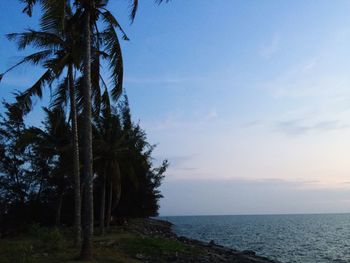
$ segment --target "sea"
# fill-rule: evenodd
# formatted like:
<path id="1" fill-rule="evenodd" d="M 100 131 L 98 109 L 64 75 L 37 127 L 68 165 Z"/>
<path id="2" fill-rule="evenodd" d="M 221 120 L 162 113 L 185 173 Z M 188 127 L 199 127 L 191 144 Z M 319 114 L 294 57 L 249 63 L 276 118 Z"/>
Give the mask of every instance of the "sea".
<path id="1" fill-rule="evenodd" d="M 307 214 L 303 215 L 239 215 L 217 216 L 188 216 L 162 217 L 162 219 L 168 220 L 174 224 L 173 230 L 178 235 L 209 242 L 212 240 L 218 244 L 240 250 L 253 250 L 259 255 L 285 263 L 297 263 L 350 262 L 350 214 Z"/>

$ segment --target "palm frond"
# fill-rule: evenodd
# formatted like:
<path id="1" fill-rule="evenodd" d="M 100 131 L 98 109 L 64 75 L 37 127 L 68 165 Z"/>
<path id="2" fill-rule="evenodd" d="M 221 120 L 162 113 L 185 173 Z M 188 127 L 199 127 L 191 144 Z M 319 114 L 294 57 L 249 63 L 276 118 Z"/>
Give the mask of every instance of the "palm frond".
<path id="1" fill-rule="evenodd" d="M 95 0 L 95 6 L 99 8 L 101 8 L 107 6 L 107 5 L 109 1 L 110 0 Z"/>
<path id="2" fill-rule="evenodd" d="M 109 26 L 113 26 L 113 27 L 118 29 L 122 34 L 122 39 L 128 41 L 129 39 L 126 34 L 122 27 L 120 25 L 116 18 L 113 15 L 110 11 L 106 10 L 103 12 L 101 12 L 102 18 L 103 16 L 103 21 Z"/>
<path id="3" fill-rule="evenodd" d="M 155 0 L 156 5 L 157 4 L 160 4 L 164 2 L 168 3 L 169 2 L 171 1 L 169 0 Z"/>
<path id="4" fill-rule="evenodd" d="M 27 63 L 31 63 L 35 65 L 36 65 L 44 61 L 44 60 L 52 55 L 52 50 L 46 50 L 38 52 L 32 54 L 25 57 L 17 63 L 16 64 L 12 66 L 4 72 L 0 74 L 0 81 L 2 80 L 3 76 L 17 67 L 23 64 Z"/>
<path id="5" fill-rule="evenodd" d="M 37 64 L 42 63 L 53 54 L 53 51 L 49 49 L 47 50 L 45 50 L 37 52 L 25 57 L 22 61 L 24 62 L 22 63 L 31 63 L 35 65 L 39 65 Z"/>
<path id="6" fill-rule="evenodd" d="M 19 139 L 18 144 L 20 145 L 18 146 L 23 146 L 23 147 L 31 143 L 37 143 L 43 140 L 41 139 L 45 137 L 46 137 L 46 133 L 42 130 L 40 128 L 34 127 L 29 127 L 29 128 L 25 130 L 25 131 Z"/>
<path id="7" fill-rule="evenodd" d="M 56 76 L 56 78 L 58 78 L 69 61 L 70 56 L 68 55 L 70 54 L 61 53 L 56 55 L 54 58 L 46 60 L 43 66 L 46 68 L 51 69 L 52 71 Z"/>
<path id="8" fill-rule="evenodd" d="M 135 19 L 138 7 L 138 0 L 132 0 L 131 8 L 130 17 L 131 23 L 132 21 L 132 24 Z"/>
<path id="9" fill-rule="evenodd" d="M 44 73 L 34 85 L 25 91 L 21 93 L 17 94 L 16 99 L 18 103 L 22 109 L 24 114 L 29 113 L 32 108 L 32 97 L 35 96 L 42 98 L 43 92 L 43 87 L 46 85 L 50 85 L 54 79 L 55 76 L 54 76 L 53 72 L 49 69 Z"/>
<path id="10" fill-rule="evenodd" d="M 111 108 L 109 95 L 108 90 L 106 87 L 105 90 L 103 94 L 102 95 L 101 102 L 101 106 L 102 114 L 104 118 L 109 118 L 109 117 L 111 114 Z"/>
<path id="11" fill-rule="evenodd" d="M 110 26 L 100 35 L 103 37 L 106 50 L 109 55 L 107 59 L 109 60 L 109 67 L 111 71 L 111 77 L 113 82 L 113 86 L 111 91 L 111 95 L 113 100 L 118 100 L 118 99 L 122 92 L 123 76 L 123 64 L 122 53 L 120 45 L 117 34 L 114 27 Z"/>
<path id="12" fill-rule="evenodd" d="M 36 4 L 37 0 L 19 0 L 26 5 L 22 11 L 22 12 L 27 14 L 27 15 L 31 17 L 32 15 L 32 10 L 34 5 Z"/>
<path id="13" fill-rule="evenodd" d="M 65 24 L 65 20 L 66 10 L 67 1 L 63 0 L 41 0 L 42 12 L 43 14 L 40 20 L 40 24 L 41 28 L 45 31 L 52 32 L 61 32 L 64 28 Z"/>
<path id="14" fill-rule="evenodd" d="M 100 61 L 100 57 L 98 53 L 94 52 L 92 57 L 91 68 L 91 87 L 93 103 L 93 111 L 94 115 L 98 115 L 100 111 L 101 101 L 100 77 L 100 66 L 101 68 Z"/>
<path id="15" fill-rule="evenodd" d="M 84 83 L 83 76 L 80 76 L 75 82 L 76 97 L 77 101 L 77 109 L 80 113 L 82 111 L 83 107 L 83 100 L 84 86 L 85 88 Z"/>
<path id="16" fill-rule="evenodd" d="M 52 33 L 41 31 L 37 31 L 29 29 L 29 30 L 23 33 L 11 33 L 6 35 L 7 38 L 12 41 L 16 41 L 17 45 L 20 50 L 24 49 L 29 45 L 30 45 L 35 48 L 46 48 L 57 49 L 61 46 L 64 45 L 64 41 L 57 35 Z"/>
<path id="17" fill-rule="evenodd" d="M 61 108 L 62 106 L 66 106 L 68 101 L 69 96 L 68 92 L 69 90 L 68 77 L 67 77 L 63 79 L 56 88 L 55 92 L 53 96 L 53 99 L 50 105 L 50 108 L 57 109 L 57 108 Z"/>

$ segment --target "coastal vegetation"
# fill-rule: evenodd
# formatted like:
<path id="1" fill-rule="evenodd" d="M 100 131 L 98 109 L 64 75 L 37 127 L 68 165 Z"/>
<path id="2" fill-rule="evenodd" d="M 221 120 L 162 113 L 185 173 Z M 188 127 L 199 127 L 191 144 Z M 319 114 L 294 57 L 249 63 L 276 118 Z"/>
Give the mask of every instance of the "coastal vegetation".
<path id="1" fill-rule="evenodd" d="M 105 234 L 110 228 L 111 224 L 129 217 L 147 217 L 157 215 L 159 206 L 158 201 L 162 197 L 159 188 L 168 164 L 166 160 L 154 166 L 152 155 L 155 146 L 147 141 L 146 133 L 139 124 L 132 121 L 128 99 L 123 89 L 123 62 L 120 40 L 129 40 L 117 20 L 107 8 L 108 0 L 78 0 L 72 1 L 38 0 L 22 0 L 24 7 L 23 12 L 31 17 L 36 4 L 41 10 L 40 29 L 31 29 L 18 33 L 8 33 L 8 39 L 15 42 L 19 50 L 35 50 L 32 54 L 28 55 L 0 75 L 0 81 L 18 67 L 27 64 L 41 66 L 43 72 L 39 79 L 15 94 L 15 98 L 3 102 L 4 113 L 1 114 L 0 131 L 0 236 L 10 236 L 29 231 L 34 225 L 74 227 L 73 237 L 75 248 L 81 248 L 80 255 L 81 260 L 93 260 L 93 233 Z M 50 102 L 43 109 L 44 118 L 41 125 L 34 126 L 26 124 L 26 115 L 30 113 L 34 105 L 33 101 L 35 97 L 42 98 L 46 91 L 50 91 Z M 138 7 L 138 0 L 131 1 L 130 20 L 134 21 Z M 47 233 L 49 240 L 61 237 L 58 231 L 50 229 Z M 101 69 L 103 65 L 107 66 L 107 71 Z"/>
<path id="2" fill-rule="evenodd" d="M 208 243 L 177 236 L 171 231 L 171 225 L 169 222 L 150 219 L 130 219 L 126 224 L 112 226 L 109 233 L 104 236 L 96 235 L 93 238 L 94 250 L 94 262 L 101 263 L 126 263 L 149 262 L 159 263 L 172 262 L 179 262 L 184 263 L 188 262 L 211 263 L 233 262 L 246 263 L 279 263 L 263 257 L 258 256 L 252 251 L 239 251 L 218 245 L 213 242 Z M 75 257 L 77 253 L 77 248 L 72 244 L 73 236 L 69 229 L 61 227 L 59 232 L 56 228 L 45 228 L 33 225 L 28 231 L 17 237 L 0 240 L 0 262 L 8 263 L 13 262 L 23 262 L 38 263 L 51 262 L 55 263 L 62 262 L 72 263 L 77 261 Z"/>

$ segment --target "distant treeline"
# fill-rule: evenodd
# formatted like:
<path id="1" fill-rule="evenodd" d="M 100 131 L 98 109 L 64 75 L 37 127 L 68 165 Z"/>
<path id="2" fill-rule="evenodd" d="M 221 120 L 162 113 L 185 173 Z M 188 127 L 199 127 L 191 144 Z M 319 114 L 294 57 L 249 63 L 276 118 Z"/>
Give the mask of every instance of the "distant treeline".
<path id="1" fill-rule="evenodd" d="M 22 109 L 15 103 L 2 102 L 6 112 L 1 116 L 0 131 L 0 222 L 2 234 L 9 234 L 13 231 L 17 232 L 33 223 L 39 223 L 45 225 L 73 225 L 74 219 L 74 192 L 72 127 L 69 122 L 70 116 L 62 107 L 43 108 L 45 117 L 40 127 L 28 126 L 24 122 Z M 158 189 L 168 165 L 167 160 L 154 169 L 151 156 L 154 146 L 147 142 L 146 135 L 140 125 L 132 122 L 128 100 L 125 95 L 116 107 L 111 107 L 107 90 L 102 95 L 99 113 L 94 115 L 93 120 L 94 213 L 95 223 L 100 225 L 102 232 L 105 224 L 109 228 L 111 218 L 138 217 L 156 216 L 159 206 L 158 201 L 162 197 Z M 78 119 L 79 130 L 81 125 L 81 115 Z M 81 180 L 81 188 L 84 188 L 85 180 Z"/>

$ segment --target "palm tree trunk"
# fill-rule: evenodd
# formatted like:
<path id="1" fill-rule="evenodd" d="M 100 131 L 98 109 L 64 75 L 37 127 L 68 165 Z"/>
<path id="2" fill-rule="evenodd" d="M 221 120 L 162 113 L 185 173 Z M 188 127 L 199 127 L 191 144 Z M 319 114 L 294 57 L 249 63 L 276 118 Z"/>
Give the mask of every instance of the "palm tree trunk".
<path id="1" fill-rule="evenodd" d="M 120 201 L 122 188 L 121 187 L 121 175 L 119 163 L 117 161 L 115 168 L 118 174 L 116 182 L 115 189 L 116 195 L 115 193 L 114 203 L 112 207 L 112 210 L 116 209 L 119 204 Z"/>
<path id="2" fill-rule="evenodd" d="M 74 82 L 73 73 L 73 66 L 74 65 L 70 64 L 68 69 L 69 87 L 70 97 L 71 115 L 72 125 L 73 139 L 72 137 L 73 143 L 73 165 L 74 169 L 73 173 L 74 177 L 74 205 L 75 209 L 74 214 L 74 220 L 75 238 L 74 242 L 77 247 L 80 246 L 81 240 L 81 205 L 80 182 L 80 174 L 79 145 L 78 133 L 77 120 L 77 115 L 76 102 Z"/>
<path id="3" fill-rule="evenodd" d="M 106 189 L 106 175 L 105 171 L 104 171 L 102 179 L 101 200 L 100 207 L 100 231 L 101 235 L 104 235 L 105 233 L 105 207 Z"/>
<path id="4" fill-rule="evenodd" d="M 60 226 L 61 220 L 61 215 L 63 199 L 63 193 L 61 190 L 58 196 L 55 219 L 55 224 L 58 228 Z"/>
<path id="5" fill-rule="evenodd" d="M 93 162 L 92 153 L 92 138 L 91 115 L 91 67 L 90 63 L 91 58 L 90 19 L 90 11 L 88 5 L 85 9 L 84 28 L 84 38 L 85 36 L 83 66 L 84 64 L 83 74 L 84 78 L 83 101 L 83 162 L 84 166 L 83 173 L 85 183 L 84 188 L 84 210 L 83 239 L 81 253 L 81 258 L 88 261 L 92 260 L 92 250 L 93 222 L 93 179 L 92 160 Z"/>
<path id="6" fill-rule="evenodd" d="M 110 228 L 111 216 L 112 205 L 113 197 L 113 184 L 111 179 L 110 181 L 109 194 L 109 198 L 107 214 L 107 220 L 106 224 L 107 230 L 108 232 Z"/>

